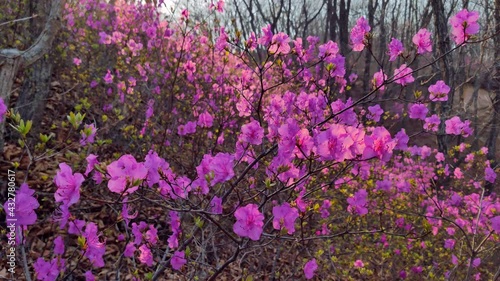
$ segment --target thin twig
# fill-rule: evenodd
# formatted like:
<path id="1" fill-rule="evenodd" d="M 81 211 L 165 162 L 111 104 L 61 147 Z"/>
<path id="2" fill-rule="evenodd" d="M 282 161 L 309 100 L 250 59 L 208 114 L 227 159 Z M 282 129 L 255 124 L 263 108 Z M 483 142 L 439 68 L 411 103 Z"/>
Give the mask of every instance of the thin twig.
<path id="1" fill-rule="evenodd" d="M 0 27 L 4 25 L 6 25 L 18 22 L 27 20 L 36 18 L 37 17 L 39 16 L 36 14 L 33 15 L 33 16 L 17 19 L 11 21 L 3 22 L 5 23 L 0 23 Z"/>

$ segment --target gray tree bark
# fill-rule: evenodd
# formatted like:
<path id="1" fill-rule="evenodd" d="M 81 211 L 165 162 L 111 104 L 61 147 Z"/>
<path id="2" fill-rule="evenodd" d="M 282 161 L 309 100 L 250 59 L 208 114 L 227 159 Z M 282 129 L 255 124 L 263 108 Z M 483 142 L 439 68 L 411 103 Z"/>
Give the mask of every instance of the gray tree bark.
<path id="1" fill-rule="evenodd" d="M 60 27 L 60 20 L 64 4 L 64 0 L 52 0 L 51 10 L 43 31 L 38 37 L 34 44 L 24 51 L 22 51 L 15 49 L 4 49 L 0 50 L 0 96 L 6 104 L 9 104 L 13 82 L 16 75 L 20 69 L 31 65 L 43 57 L 48 51 L 52 45 L 54 38 Z M 3 151 L 4 142 L 5 122 L 0 123 L 0 151 Z"/>
<path id="2" fill-rule="evenodd" d="M 52 61 L 49 54 L 34 63 L 29 70 L 29 76 L 25 79 L 18 99 L 16 104 L 16 108 L 24 120 L 33 120 L 33 130 L 37 129 L 41 123 L 42 116 L 50 88 L 50 82 L 52 74 Z M 30 4 L 31 14 L 37 13 L 43 15 L 36 20 L 31 20 L 30 25 L 30 34 L 33 40 L 37 38 L 36 37 L 43 29 L 43 24 L 46 20 L 50 7 L 50 0 L 40 0 L 36 1 L 31 1 Z"/>
<path id="3" fill-rule="evenodd" d="M 495 92 L 495 97 L 493 101 L 493 109 L 492 124 L 491 129 L 486 145 L 488 149 L 487 157 L 490 161 L 494 161 L 493 166 L 498 165 L 498 160 L 496 160 L 496 151 L 497 149 L 496 144 L 498 140 L 498 136 L 500 124 L 500 57 L 500 0 L 495 0 L 495 8 L 494 12 L 495 24 L 495 30 L 496 36 L 494 37 L 495 55 L 496 60 L 495 63 L 495 72 L 493 76 L 492 82 L 492 88 Z M 488 193 L 492 191 L 494 184 L 488 182 L 486 187 L 485 187 Z"/>

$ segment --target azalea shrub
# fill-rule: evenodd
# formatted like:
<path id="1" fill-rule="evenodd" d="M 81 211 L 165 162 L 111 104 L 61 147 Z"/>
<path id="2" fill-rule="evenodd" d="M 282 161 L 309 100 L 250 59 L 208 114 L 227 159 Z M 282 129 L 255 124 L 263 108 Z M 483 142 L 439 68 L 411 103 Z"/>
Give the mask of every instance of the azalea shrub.
<path id="1" fill-rule="evenodd" d="M 392 110 L 378 102 L 383 92 L 407 90 L 408 86 L 419 81 L 411 64 L 422 56 L 436 64 L 438 59 L 429 56 L 434 40 L 430 31 L 422 28 L 406 46 L 414 53 L 400 65 L 390 64 L 403 54 L 405 45 L 395 37 L 388 45 L 388 66 L 373 73 L 371 90 L 360 96 L 352 93 L 357 74 L 346 72 L 345 61 L 336 42 L 319 43 L 319 37 L 293 38 L 282 32 L 274 34 L 268 25 L 247 39 L 190 19 L 188 9 L 167 20 L 150 4 L 87 0 L 66 2 L 64 21 L 65 29 L 61 34 L 58 63 L 66 70 L 59 79 L 76 84 L 65 120 L 54 120 L 49 132 L 40 135 L 39 143 L 30 142 L 26 122 L 12 111 L 5 119 L 6 108 L 0 100 L 0 115 L 18 131 L 19 145 L 34 154 L 33 160 L 57 156 L 58 166 L 45 187 L 51 191 L 38 193 L 39 187 L 22 183 L 16 198 L 17 238 L 19 247 L 30 248 L 42 244 L 45 251 L 21 255 L 24 273 L 36 280 L 65 280 L 73 278 L 89 280 L 241 280 L 419 280 L 490 279 L 495 275 L 500 234 L 500 202 L 495 191 L 485 189 L 486 183 L 497 183 L 495 165 L 486 159 L 487 148 L 476 150 L 467 142 L 473 130 L 470 121 L 456 116 L 442 116 L 433 108 L 443 106 L 451 89 L 443 80 L 425 81 L 427 90 L 411 99 L 407 108 Z M 461 10 L 449 20 L 455 49 L 467 48 L 479 34 L 478 12 Z M 462 139 L 447 152 L 415 143 L 422 134 L 445 134 Z M 371 43 L 370 25 L 361 17 L 350 32 L 352 51 L 361 52 Z M 409 128 L 394 129 L 392 125 L 403 117 L 418 123 L 417 133 L 409 135 Z M 223 10 L 223 0 L 208 7 L 207 20 Z M 35 235 L 48 222 L 51 228 L 42 235 Z M 28 180 L 37 171 L 27 171 Z M 63 140 L 53 136 L 64 134 Z"/>

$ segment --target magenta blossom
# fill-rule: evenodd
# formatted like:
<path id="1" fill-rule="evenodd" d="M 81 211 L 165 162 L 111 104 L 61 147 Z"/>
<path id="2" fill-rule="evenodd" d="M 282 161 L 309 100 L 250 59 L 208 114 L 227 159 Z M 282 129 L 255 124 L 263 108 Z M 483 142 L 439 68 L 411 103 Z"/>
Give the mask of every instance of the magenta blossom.
<path id="1" fill-rule="evenodd" d="M 313 258 L 313 259 L 307 262 L 304 266 L 304 274 L 306 278 L 308 280 L 313 278 L 316 270 L 318 269 L 318 265 L 317 264 L 316 259 Z"/>
<path id="2" fill-rule="evenodd" d="M 438 132 L 439 125 L 441 122 L 440 118 L 435 114 L 430 117 L 425 118 L 425 122 L 423 128 L 428 131 Z"/>
<path id="3" fill-rule="evenodd" d="M 62 202 L 67 205 L 70 206 L 74 204 L 79 201 L 80 197 L 80 187 L 84 180 L 83 174 L 77 173 L 73 174 L 72 169 L 65 163 L 61 163 L 59 166 L 60 169 L 55 176 L 54 181 L 57 187 L 58 187 L 54 195 L 56 202 Z"/>
<path id="4" fill-rule="evenodd" d="M 95 281 L 95 278 L 93 274 L 92 275 L 92 271 L 88 270 L 89 271 L 86 271 L 84 275 L 85 277 L 85 281 Z"/>
<path id="5" fill-rule="evenodd" d="M 290 235 L 295 232 L 295 224 L 294 226 L 296 220 L 299 216 L 298 209 L 291 207 L 289 203 L 286 202 L 280 206 L 274 206 L 272 212 L 274 217 L 273 221 L 273 225 L 274 229 L 279 230 L 285 227 Z"/>
<path id="6" fill-rule="evenodd" d="M 281 54 L 287 54 L 290 52 L 289 37 L 285 33 L 281 32 L 277 34 L 275 34 L 272 38 L 271 45 L 269 49 L 269 53 L 278 55 Z"/>
<path id="7" fill-rule="evenodd" d="M 91 125 L 86 124 L 83 130 L 81 130 L 81 134 L 80 145 L 85 146 L 86 144 L 90 144 L 94 143 L 95 139 L 95 134 L 96 136 L 97 129 L 95 126 L 95 124 L 89 124 Z"/>
<path id="8" fill-rule="evenodd" d="M 6 114 L 7 110 L 7 106 L 5 104 L 3 99 L 1 97 L 0 99 L 0 122 L 3 122 L 4 117 Z"/>
<path id="9" fill-rule="evenodd" d="M 55 281 L 58 277 L 60 273 L 65 267 L 65 259 L 54 258 L 51 262 L 46 262 L 43 257 L 39 257 L 33 265 L 37 279 L 37 280 L 48 281 Z"/>
<path id="10" fill-rule="evenodd" d="M 104 82 L 107 84 L 111 84 L 113 81 L 114 76 L 111 73 L 109 69 L 108 68 L 107 73 L 104 77 Z"/>
<path id="11" fill-rule="evenodd" d="M 363 152 L 363 159 L 369 159 L 373 157 L 376 157 L 385 162 L 389 161 L 392 155 L 392 152 L 397 143 L 392 139 L 390 134 L 385 127 L 376 127 L 370 136 L 365 136 L 365 142 L 366 146 Z"/>
<path id="12" fill-rule="evenodd" d="M 451 17 L 449 21 L 452 27 L 451 33 L 453 39 L 457 45 L 461 44 L 468 40 L 470 36 L 479 32 L 480 27 L 477 22 L 479 18 L 479 13 L 476 11 L 468 11 L 467 9 L 463 9 L 454 16 Z"/>
<path id="13" fill-rule="evenodd" d="M 175 251 L 173 257 L 172 257 L 170 262 L 173 269 L 178 270 L 180 270 L 181 269 L 183 265 L 187 263 L 187 261 L 185 258 L 185 252 L 183 251 Z"/>
<path id="14" fill-rule="evenodd" d="M 86 225 L 85 230 L 83 236 L 86 240 L 86 244 L 85 257 L 87 257 L 94 266 L 99 267 L 103 267 L 104 263 L 103 256 L 105 252 L 105 243 L 99 241 L 99 236 L 97 233 L 97 225 L 91 222 Z"/>
<path id="15" fill-rule="evenodd" d="M 87 164 L 86 170 L 84 174 L 85 176 L 89 176 L 87 175 L 94 170 L 95 165 L 98 165 L 99 163 L 99 161 L 97 159 L 98 156 L 93 154 L 89 154 L 86 158 Z"/>
<path id="16" fill-rule="evenodd" d="M 152 266 L 153 264 L 153 258 L 151 250 L 149 249 L 147 245 L 144 244 L 139 247 L 139 248 L 140 253 L 139 260 L 141 263 L 148 265 L 146 266 Z"/>
<path id="17" fill-rule="evenodd" d="M 413 37 L 412 41 L 417 47 L 417 53 L 419 54 L 423 54 L 427 52 L 432 52 L 432 42 L 430 38 L 431 34 L 427 29 L 423 28 L 418 31 Z"/>
<path id="18" fill-rule="evenodd" d="M 16 224 L 20 226 L 23 225 L 25 226 L 34 224 L 37 220 L 37 216 L 34 210 L 40 206 L 37 200 L 33 195 L 35 191 L 29 188 L 29 186 L 24 182 L 16 193 L 15 204 L 11 201 L 6 201 L 3 206 L 6 213 L 7 220 L 10 219 L 17 219 Z M 10 211 L 13 209 L 12 206 L 15 206 L 14 212 Z"/>
<path id="19" fill-rule="evenodd" d="M 414 82 L 414 77 L 412 76 L 412 72 L 413 70 L 409 67 L 406 66 L 406 64 L 402 64 L 399 69 L 395 69 L 394 74 L 394 82 L 403 86 L 404 86 L 413 82 Z"/>
<path id="20" fill-rule="evenodd" d="M 221 214 L 223 213 L 222 202 L 222 198 L 220 198 L 216 196 L 215 195 L 211 201 L 210 205 L 211 209 L 211 212 L 215 214 Z"/>
<path id="21" fill-rule="evenodd" d="M 404 47 L 401 41 L 397 39 L 393 38 L 392 39 L 391 41 L 388 45 L 388 55 L 390 56 L 389 61 L 393 61 L 397 59 L 396 58 L 404 52 Z"/>
<path id="22" fill-rule="evenodd" d="M 362 216 L 368 213 L 368 209 L 366 208 L 367 200 L 367 192 L 365 189 L 361 189 L 356 192 L 353 196 L 347 199 L 347 201 L 349 205 L 348 207 L 348 211 L 352 213 L 354 212 Z"/>
<path id="23" fill-rule="evenodd" d="M 384 111 L 380 106 L 381 105 L 376 104 L 375 106 L 369 106 L 368 108 L 369 114 L 366 116 L 370 119 L 376 122 L 379 122 L 380 120 L 381 115 L 385 112 Z"/>
<path id="24" fill-rule="evenodd" d="M 350 36 L 351 41 L 353 45 L 353 50 L 356 51 L 361 51 L 364 49 L 365 45 L 365 37 L 369 32 L 371 29 L 367 21 L 364 17 L 362 17 L 357 20 L 356 25 L 352 28 Z"/>
<path id="25" fill-rule="evenodd" d="M 490 182 L 494 184 L 497 176 L 494 170 L 488 165 L 485 169 L 485 180 Z"/>
<path id="26" fill-rule="evenodd" d="M 372 88 L 374 89 L 379 88 L 379 91 L 382 92 L 385 90 L 385 86 L 383 84 L 387 79 L 387 75 L 385 74 L 384 73 L 382 69 L 381 70 L 375 73 L 373 78 L 372 81 Z"/>
<path id="27" fill-rule="evenodd" d="M 450 88 L 448 85 L 447 86 L 443 80 L 440 80 L 435 83 L 437 84 L 430 85 L 428 89 L 430 93 L 429 97 L 431 101 L 447 101 L 448 99 L 448 93 L 450 92 Z"/>
<path id="28" fill-rule="evenodd" d="M 253 204 L 249 204 L 244 207 L 241 207 L 236 210 L 234 214 L 237 220 L 233 227 L 234 232 L 241 237 L 247 237 L 255 241 L 259 240 L 263 230 L 263 224 L 264 216 L 258 209 L 257 205 Z"/>
<path id="29" fill-rule="evenodd" d="M 469 125 L 471 124 L 468 120 L 464 122 L 462 122 L 458 116 L 455 116 L 450 119 L 445 121 L 446 128 L 445 129 L 446 134 L 461 135 L 465 137 L 469 136 L 472 132 L 472 130 Z"/>
<path id="30" fill-rule="evenodd" d="M 416 119 L 425 120 L 428 110 L 425 104 L 412 104 L 409 111 L 409 117 L 412 119 Z"/>
<path id="31" fill-rule="evenodd" d="M 213 117 L 207 112 L 205 112 L 201 114 L 200 113 L 197 124 L 201 127 L 204 128 L 209 128 L 213 126 Z"/>
<path id="32" fill-rule="evenodd" d="M 364 264 L 362 260 L 356 260 L 354 263 L 354 267 L 359 268 L 363 268 L 364 266 Z"/>
<path id="33" fill-rule="evenodd" d="M 500 216 L 497 216 L 490 219 L 490 220 L 492 228 L 492 230 L 496 232 L 498 234 L 500 234 Z"/>
<path id="34" fill-rule="evenodd" d="M 125 191 L 130 194 L 138 189 L 138 181 L 144 180 L 148 174 L 148 170 L 143 163 L 138 163 L 135 158 L 131 155 L 122 155 L 118 160 L 113 162 L 107 166 L 107 171 L 110 177 L 108 184 L 108 188 L 113 192 L 117 193 L 121 193 Z M 127 186 L 129 188 L 126 190 Z"/>
<path id="35" fill-rule="evenodd" d="M 255 145 L 259 145 L 262 143 L 262 139 L 264 135 L 264 130 L 260 125 L 258 121 L 254 120 L 253 120 L 249 123 L 245 124 L 241 127 L 241 131 L 240 140 L 246 143 L 249 143 Z"/>

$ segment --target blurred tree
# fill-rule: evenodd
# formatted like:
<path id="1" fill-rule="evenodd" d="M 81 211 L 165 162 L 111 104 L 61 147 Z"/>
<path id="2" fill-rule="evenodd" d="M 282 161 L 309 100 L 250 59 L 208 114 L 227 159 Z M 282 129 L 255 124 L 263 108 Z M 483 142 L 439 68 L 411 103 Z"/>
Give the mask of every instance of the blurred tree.
<path id="1" fill-rule="evenodd" d="M 9 104 L 11 93 L 11 89 L 16 75 L 20 68 L 24 68 L 31 65 L 43 57 L 48 52 L 52 45 L 54 38 L 60 27 L 60 22 L 64 1 L 62 0 L 52 0 L 50 12 L 43 30 L 34 43 L 27 49 L 22 51 L 17 49 L 4 49 L 0 50 L 0 97 L 4 100 L 6 104 Z M 3 151 L 4 140 L 5 122 L 0 124 L 0 151 Z"/>

